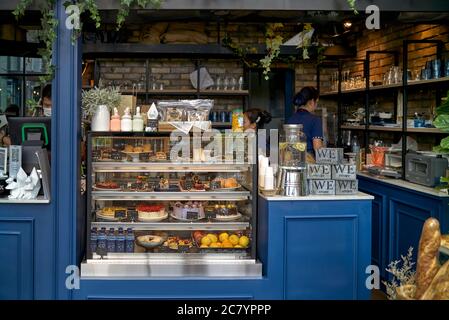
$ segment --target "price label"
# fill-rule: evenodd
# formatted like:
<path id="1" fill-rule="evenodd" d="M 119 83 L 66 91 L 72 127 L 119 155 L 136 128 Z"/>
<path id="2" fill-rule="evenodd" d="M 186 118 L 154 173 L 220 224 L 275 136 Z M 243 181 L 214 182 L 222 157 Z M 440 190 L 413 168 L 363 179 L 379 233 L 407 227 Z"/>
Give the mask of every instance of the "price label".
<path id="1" fill-rule="evenodd" d="M 114 215 L 115 218 L 126 218 L 126 210 L 115 210 Z"/>
<path id="2" fill-rule="evenodd" d="M 101 155 L 101 154 L 100 150 L 93 150 L 92 153 L 92 158 L 93 160 L 97 160 L 100 159 Z"/>
<path id="3" fill-rule="evenodd" d="M 188 211 L 186 214 L 186 219 L 191 220 L 198 219 L 198 212 L 196 212 Z"/>
<path id="4" fill-rule="evenodd" d="M 123 156 L 121 151 L 117 151 L 115 150 L 111 152 L 111 159 L 114 160 L 120 161 L 122 160 L 122 156 Z"/>
<path id="5" fill-rule="evenodd" d="M 138 219 L 138 212 L 136 210 L 132 209 L 128 209 L 127 213 L 128 217 L 132 222 L 136 222 Z"/>

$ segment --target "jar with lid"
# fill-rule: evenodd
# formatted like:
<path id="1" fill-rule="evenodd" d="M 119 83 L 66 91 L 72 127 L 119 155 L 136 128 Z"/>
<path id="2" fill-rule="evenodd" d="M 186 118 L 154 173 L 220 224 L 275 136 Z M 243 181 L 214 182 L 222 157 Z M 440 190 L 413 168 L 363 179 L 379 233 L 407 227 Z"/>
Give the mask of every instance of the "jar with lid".
<path id="1" fill-rule="evenodd" d="M 284 167 L 297 168 L 301 168 L 305 167 L 306 163 L 307 138 L 303 131 L 303 124 L 287 124 L 283 126 L 283 130 L 280 135 L 279 142 L 279 148 L 280 156 L 279 160 L 280 166 Z"/>

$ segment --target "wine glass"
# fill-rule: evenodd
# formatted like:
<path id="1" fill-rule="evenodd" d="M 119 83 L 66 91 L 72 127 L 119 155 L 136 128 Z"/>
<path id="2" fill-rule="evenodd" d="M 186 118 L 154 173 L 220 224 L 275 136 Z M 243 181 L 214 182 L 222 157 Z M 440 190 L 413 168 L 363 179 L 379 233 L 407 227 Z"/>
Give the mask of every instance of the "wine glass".
<path id="1" fill-rule="evenodd" d="M 224 90 L 228 90 L 229 88 L 230 82 L 228 77 L 225 77 L 224 82 Z"/>
<path id="2" fill-rule="evenodd" d="M 221 90 L 223 80 L 222 79 L 220 76 L 218 76 L 216 82 L 216 90 L 219 91 Z"/>
<path id="3" fill-rule="evenodd" d="M 239 90 L 242 91 L 243 89 L 243 87 L 244 81 L 242 76 L 240 76 L 238 82 L 239 86 Z"/>
<path id="4" fill-rule="evenodd" d="M 236 90 L 237 84 L 237 79 L 236 81 L 235 77 L 232 77 L 230 81 L 231 89 L 232 90 Z"/>

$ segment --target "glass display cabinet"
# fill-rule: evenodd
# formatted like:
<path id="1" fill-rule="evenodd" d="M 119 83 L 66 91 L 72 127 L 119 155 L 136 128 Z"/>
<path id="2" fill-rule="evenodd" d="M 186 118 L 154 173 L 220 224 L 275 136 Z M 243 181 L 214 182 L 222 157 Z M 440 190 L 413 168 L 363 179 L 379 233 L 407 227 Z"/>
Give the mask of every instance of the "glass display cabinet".
<path id="1" fill-rule="evenodd" d="M 247 156 L 237 162 L 236 150 L 224 156 L 211 158 L 205 143 L 195 144 L 190 133 L 181 139 L 175 139 L 168 133 L 88 133 L 88 151 L 87 258 L 82 267 L 82 274 L 90 276 L 261 276 L 261 265 L 256 261 L 257 185 L 257 164 L 250 163 Z M 223 149 L 228 141 L 222 138 Z"/>

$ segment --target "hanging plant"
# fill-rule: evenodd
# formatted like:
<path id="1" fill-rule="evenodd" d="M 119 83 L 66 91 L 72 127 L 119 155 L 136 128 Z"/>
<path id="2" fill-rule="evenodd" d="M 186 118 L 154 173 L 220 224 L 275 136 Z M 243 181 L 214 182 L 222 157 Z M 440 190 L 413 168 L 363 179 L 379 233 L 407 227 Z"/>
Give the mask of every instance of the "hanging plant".
<path id="1" fill-rule="evenodd" d="M 356 0 L 347 0 L 347 2 L 349 6 L 353 11 L 356 14 L 358 14 L 358 12 L 356 8 Z"/>
<path id="2" fill-rule="evenodd" d="M 45 83 L 51 80 L 54 75 L 54 67 L 51 62 L 52 58 L 53 44 L 56 38 L 56 28 L 58 24 L 53 7 L 54 7 L 55 0 L 48 0 L 43 2 L 42 0 L 40 9 L 42 14 L 41 21 L 41 29 L 38 33 L 38 40 L 45 45 L 37 50 L 42 59 L 44 70 L 44 72 L 48 75 L 39 77 L 40 83 Z M 26 8 L 30 6 L 33 0 L 21 0 L 16 8 L 13 12 L 13 14 L 17 20 L 24 16 Z"/>
<path id="3" fill-rule="evenodd" d="M 45 1 L 39 1 L 41 14 L 41 29 L 38 33 L 38 40 L 45 45 L 37 50 L 42 59 L 46 76 L 40 77 L 40 83 L 47 83 L 53 79 L 55 67 L 52 64 L 53 44 L 57 37 L 56 28 L 59 22 L 55 17 L 54 5 L 56 0 L 47 0 Z M 117 31 L 121 28 L 129 13 L 131 6 L 137 6 L 144 9 L 150 6 L 153 8 L 159 8 L 164 0 L 120 0 L 120 8 L 117 14 Z M 101 27 L 101 20 L 97 3 L 93 0 L 80 0 L 76 1 L 68 1 L 64 3 L 65 6 L 72 5 L 78 6 L 80 17 L 84 12 L 89 12 L 91 18 L 94 22 L 97 29 Z M 33 0 L 20 0 L 13 14 L 17 20 L 24 16 L 26 10 L 33 2 Z M 80 35 L 82 30 L 82 21 L 80 21 L 80 29 L 73 29 L 72 38 L 72 44 L 76 41 Z"/>
<path id="4" fill-rule="evenodd" d="M 283 28 L 283 23 L 271 23 L 267 25 L 265 34 L 266 38 L 265 42 L 266 44 L 267 55 L 263 59 L 259 60 L 263 69 L 263 74 L 265 75 L 265 79 L 268 80 L 269 78 L 269 74 L 271 70 L 271 66 L 274 60 L 279 56 L 280 52 L 280 47 L 283 42 L 283 38 L 280 34 L 276 33 Z"/>

